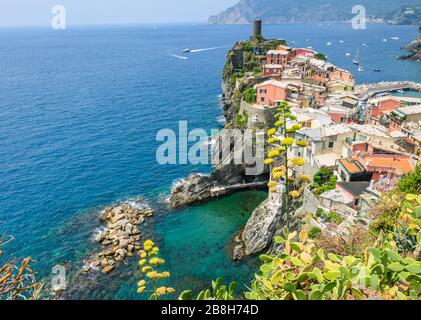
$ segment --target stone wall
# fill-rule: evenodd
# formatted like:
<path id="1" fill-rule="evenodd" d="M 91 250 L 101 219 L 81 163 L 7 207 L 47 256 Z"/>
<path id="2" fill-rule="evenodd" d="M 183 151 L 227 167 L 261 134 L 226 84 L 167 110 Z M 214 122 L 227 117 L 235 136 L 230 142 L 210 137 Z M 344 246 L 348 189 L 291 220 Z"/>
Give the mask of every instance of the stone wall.
<path id="1" fill-rule="evenodd" d="M 273 126 L 274 122 L 274 116 L 276 112 L 277 108 L 275 107 L 265 108 L 257 107 L 242 100 L 240 107 L 240 113 L 244 112 L 248 114 L 248 127 L 251 128 L 255 127 L 259 124 L 265 125 L 267 127 Z"/>

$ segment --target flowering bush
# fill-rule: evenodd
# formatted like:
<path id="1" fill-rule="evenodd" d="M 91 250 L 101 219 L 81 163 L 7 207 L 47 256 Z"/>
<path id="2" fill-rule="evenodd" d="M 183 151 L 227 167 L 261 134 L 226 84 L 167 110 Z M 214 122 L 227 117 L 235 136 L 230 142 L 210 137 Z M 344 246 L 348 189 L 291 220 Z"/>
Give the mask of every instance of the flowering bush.
<path id="1" fill-rule="evenodd" d="M 165 260 L 158 257 L 159 249 L 152 240 L 146 240 L 143 245 L 143 250 L 139 252 L 140 258 L 141 258 L 138 263 L 140 267 L 145 279 L 141 279 L 137 284 L 138 288 L 137 292 L 140 293 L 147 292 L 151 293 L 150 300 L 158 300 L 162 296 L 176 292 L 173 288 L 170 288 L 158 285 L 160 280 L 170 277 L 170 273 L 166 271 L 158 272 L 159 267 L 165 264 Z M 148 286 L 150 287 L 149 291 L 148 290 Z"/>

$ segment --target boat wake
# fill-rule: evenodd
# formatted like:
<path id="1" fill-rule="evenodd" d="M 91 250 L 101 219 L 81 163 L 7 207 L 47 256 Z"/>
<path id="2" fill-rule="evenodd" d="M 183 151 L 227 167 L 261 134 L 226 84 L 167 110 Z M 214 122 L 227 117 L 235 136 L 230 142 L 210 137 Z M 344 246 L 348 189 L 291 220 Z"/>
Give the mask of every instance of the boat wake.
<path id="1" fill-rule="evenodd" d="M 170 56 L 171 56 L 178 59 L 186 60 L 189 58 L 184 56 L 174 54 L 170 54 Z"/>
<path id="2" fill-rule="evenodd" d="M 223 48 L 225 47 L 212 47 L 210 48 L 194 49 L 190 50 L 191 53 L 195 53 L 200 52 L 214 50 Z"/>

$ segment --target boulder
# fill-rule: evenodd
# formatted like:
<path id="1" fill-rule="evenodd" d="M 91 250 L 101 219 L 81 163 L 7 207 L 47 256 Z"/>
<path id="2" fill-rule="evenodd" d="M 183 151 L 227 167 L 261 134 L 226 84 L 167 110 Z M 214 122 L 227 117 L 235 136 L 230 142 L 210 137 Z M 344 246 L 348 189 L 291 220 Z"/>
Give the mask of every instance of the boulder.
<path id="1" fill-rule="evenodd" d="M 105 274 L 109 273 L 110 272 L 116 267 L 108 265 L 107 266 L 103 268 L 102 272 Z"/>

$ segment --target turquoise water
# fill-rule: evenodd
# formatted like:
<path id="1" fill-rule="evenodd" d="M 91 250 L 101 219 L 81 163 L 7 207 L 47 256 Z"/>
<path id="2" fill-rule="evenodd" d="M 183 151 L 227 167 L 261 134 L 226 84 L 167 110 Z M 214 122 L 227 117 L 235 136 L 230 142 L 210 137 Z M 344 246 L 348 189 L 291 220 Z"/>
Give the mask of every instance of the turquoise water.
<path id="1" fill-rule="evenodd" d="M 219 102 L 221 74 L 227 51 L 236 40 L 249 38 L 250 26 L 161 25 L 156 29 L 146 26 L 96 27 L 73 28 L 60 32 L 39 28 L 0 29 L 0 231 L 7 230 L 17 239 L 9 248 L 21 256 L 32 255 L 37 261 L 36 268 L 41 277 L 48 277 L 52 266 L 59 264 L 68 266 L 71 277 L 84 257 L 98 247 L 89 239 L 98 224 L 96 213 L 101 207 L 135 196 L 145 197 L 158 212 L 154 222 L 144 227 L 147 235 L 158 240 L 168 261 L 168 268 L 174 273 L 171 280 L 178 290 L 187 287 L 199 289 L 216 276 L 247 282 L 250 278 L 249 269 L 254 267 L 253 260 L 239 266 L 231 263 L 226 252 L 230 237 L 245 221 L 264 196 L 259 193 L 237 194 L 220 202 L 213 202 L 176 211 L 169 210 L 163 201 L 168 194 L 173 181 L 192 172 L 209 172 L 211 167 L 185 165 L 159 166 L 155 159 L 155 151 L 159 144 L 155 140 L 156 132 L 164 127 L 177 129 L 179 120 L 188 120 L 190 128 L 203 128 L 207 130 L 220 127 L 221 108 Z M 264 26 L 265 37 L 281 37 L 297 46 L 311 46 L 328 55 L 331 61 L 341 67 L 356 71 L 347 52 L 354 54 L 357 47 L 361 46 L 361 59 L 367 72 L 356 75 L 358 82 L 370 82 L 390 80 L 408 80 L 421 81 L 421 63 L 394 60 L 393 56 L 405 53 L 398 49 L 417 36 L 417 28 L 410 26 L 369 25 L 367 30 L 355 31 L 348 24 L 334 25 L 280 25 Z M 101 280 L 90 290 L 75 293 L 75 298 L 134 298 L 133 288 L 136 280 L 130 272 L 133 265 L 121 267 L 121 275 Z M 186 49 L 216 48 L 189 54 L 187 60 L 174 57 Z M 399 40 L 381 41 L 398 35 Z M 377 67 L 382 69 L 381 73 L 370 72 Z"/>

